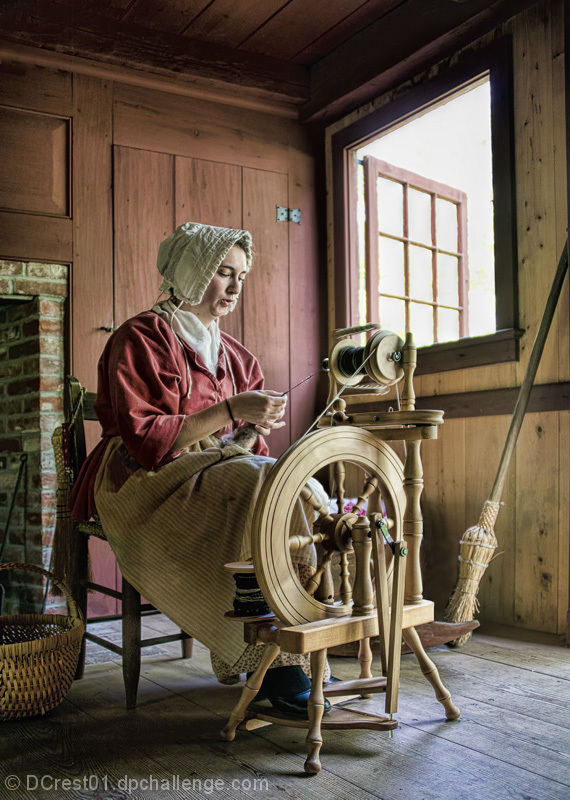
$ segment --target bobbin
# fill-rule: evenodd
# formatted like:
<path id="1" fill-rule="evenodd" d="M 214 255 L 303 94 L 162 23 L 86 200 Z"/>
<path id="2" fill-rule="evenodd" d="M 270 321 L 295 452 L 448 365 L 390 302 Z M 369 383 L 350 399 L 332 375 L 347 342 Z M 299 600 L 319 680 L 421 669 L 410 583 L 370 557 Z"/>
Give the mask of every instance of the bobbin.
<path id="1" fill-rule="evenodd" d="M 399 381 L 403 375 L 402 359 L 401 355 L 404 342 L 397 334 L 386 330 L 379 330 L 372 335 L 365 346 L 356 346 L 352 339 L 342 339 L 334 344 L 329 359 L 329 368 L 332 375 L 338 384 L 345 385 L 352 387 L 361 384 L 365 377 L 380 386 L 388 387 Z"/>

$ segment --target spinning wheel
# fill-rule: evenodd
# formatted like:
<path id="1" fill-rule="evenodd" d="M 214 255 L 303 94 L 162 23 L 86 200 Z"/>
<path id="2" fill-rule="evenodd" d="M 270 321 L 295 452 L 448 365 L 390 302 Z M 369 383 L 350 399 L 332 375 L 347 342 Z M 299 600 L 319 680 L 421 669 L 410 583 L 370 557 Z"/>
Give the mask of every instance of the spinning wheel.
<path id="1" fill-rule="evenodd" d="M 259 496 L 253 522 L 252 543 L 257 579 L 265 600 L 278 618 L 290 626 L 351 613 L 351 598 L 356 608 L 367 603 L 362 597 L 359 569 L 370 569 L 356 553 L 356 576 L 352 581 L 349 571 L 349 555 L 352 550 L 352 528 L 360 518 L 357 513 L 368 499 L 375 498 L 380 508 L 380 496 L 388 517 L 393 523 L 392 537 L 401 539 L 405 502 L 402 466 L 392 449 L 366 430 L 340 427 L 323 429 L 310 434 L 287 451 L 270 474 Z M 310 488 L 309 478 L 329 466 L 334 477 L 338 513 L 332 515 Z M 320 561 L 315 575 L 306 588 L 301 585 L 291 557 L 298 550 L 313 544 L 319 545 Z M 304 537 L 290 535 L 291 521 L 301 497 L 314 508 L 318 517 L 311 534 Z M 362 489 L 352 511 L 343 513 L 345 463 L 357 465 L 362 470 Z M 334 554 L 338 554 L 340 572 L 335 593 L 330 569 Z"/>
<path id="2" fill-rule="evenodd" d="M 229 614 L 245 624 L 245 641 L 265 646 L 259 666 L 250 676 L 221 736 L 231 742 L 238 727 L 246 727 L 261 720 L 308 729 L 305 771 L 313 773 L 320 771 L 321 728 L 367 728 L 392 731 L 398 725 L 392 715 L 397 709 L 401 639 L 412 649 L 427 680 L 431 683 L 448 719 L 460 716 L 413 627 L 433 621 L 433 603 L 423 598 L 419 555 L 422 533 L 420 498 L 423 485 L 420 451 L 421 441 L 437 437 L 437 427 L 442 421 L 441 411 L 416 411 L 413 384 L 416 350 L 410 333 L 405 344 L 393 333 L 376 330 L 364 348 L 356 346 L 349 336 L 363 331 L 362 327 L 334 332 L 337 340 L 329 357 L 330 400 L 319 422 L 320 429 L 297 442 L 274 464 L 256 502 L 252 528 L 253 569 L 264 598 L 275 616 L 250 618 Z M 279 652 L 310 653 L 312 685 L 308 706 L 309 721 L 283 719 L 248 707 L 260 688 L 263 676 Z M 333 684 L 322 691 L 327 648 L 359 641 L 360 679 Z M 365 696 L 386 691 L 385 717 L 352 709 L 333 708 L 323 720 L 324 696 Z M 372 401 L 403 377 L 402 410 L 378 413 L 347 411 L 347 402 L 339 396 L 344 392 L 350 405 Z M 318 554 L 316 572 L 304 587 L 294 566 L 300 554 L 315 547 Z M 346 464 L 355 465 L 360 472 L 359 496 L 353 508 L 345 512 Z M 312 529 L 299 534 L 293 521 L 302 501 L 316 516 Z M 370 636 L 379 636 L 383 676 L 375 679 L 371 676 Z M 333 511 L 312 478 L 330 475 L 338 510 Z M 393 551 L 393 585 L 390 598 L 382 534 Z M 404 467 L 386 442 L 396 440 L 407 443 Z M 226 565 L 233 572 L 251 573 L 252 565 Z M 371 574 L 371 559 L 374 565 L 374 583 Z"/>

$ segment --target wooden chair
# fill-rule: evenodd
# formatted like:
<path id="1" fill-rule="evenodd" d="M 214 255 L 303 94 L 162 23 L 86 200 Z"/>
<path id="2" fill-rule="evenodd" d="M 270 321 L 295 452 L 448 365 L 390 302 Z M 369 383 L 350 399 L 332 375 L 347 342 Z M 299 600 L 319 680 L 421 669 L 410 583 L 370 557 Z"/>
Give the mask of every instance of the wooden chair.
<path id="1" fill-rule="evenodd" d="M 73 522 L 70 546 L 73 571 L 70 580 L 72 593 L 88 624 L 108 622 L 114 620 L 122 620 L 122 646 L 86 630 L 85 638 L 121 656 L 127 709 L 136 708 L 141 656 L 141 648 L 180 640 L 182 644 L 182 657 L 188 658 L 192 656 L 193 638 L 183 631 L 165 636 L 141 639 L 141 617 L 159 613 L 152 605 L 142 602 L 140 593 L 122 576 L 121 592 L 89 580 L 88 539 L 92 536 L 107 542 L 102 525 L 96 520 Z M 97 420 L 94 408 L 95 394 L 84 389 L 76 378 L 69 376 L 65 384 L 66 429 L 67 435 L 65 461 L 69 466 L 71 485 L 75 481 L 86 457 L 85 420 Z M 121 604 L 121 613 L 92 617 L 87 617 L 87 603 L 88 591 L 94 591 L 119 600 Z M 82 677 L 85 663 L 85 645 L 84 641 L 76 677 Z"/>

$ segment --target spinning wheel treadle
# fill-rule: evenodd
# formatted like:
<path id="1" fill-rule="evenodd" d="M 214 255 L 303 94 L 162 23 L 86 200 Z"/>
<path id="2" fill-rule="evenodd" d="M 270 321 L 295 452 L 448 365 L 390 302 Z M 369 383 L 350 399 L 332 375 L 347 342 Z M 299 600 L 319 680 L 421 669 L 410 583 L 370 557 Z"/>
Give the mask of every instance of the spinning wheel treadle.
<path id="1" fill-rule="evenodd" d="M 309 435 L 291 447 L 277 462 L 267 479 L 257 502 L 252 527 L 252 547 L 256 576 L 264 597 L 271 609 L 283 623 L 294 625 L 351 614 L 350 603 L 337 598 L 333 602 L 321 600 L 307 592 L 300 582 L 290 557 L 297 538 L 290 539 L 291 522 L 298 498 L 309 493 L 306 488 L 309 479 L 325 467 L 331 466 L 344 472 L 344 463 L 349 462 L 362 468 L 364 475 L 362 492 L 372 494 L 377 491 L 376 484 L 371 484 L 369 478 L 375 478 L 388 515 L 394 524 L 392 534 L 395 539 L 402 539 L 402 522 L 405 504 L 402 467 L 392 448 L 364 429 L 339 427 L 319 430 Z M 343 569 L 347 550 L 351 550 L 350 541 L 351 528 L 358 518 L 355 514 L 330 514 L 313 495 L 309 501 L 315 508 L 319 518 L 313 534 L 306 542 L 322 543 L 319 575 L 326 566 L 323 561 L 340 551 L 341 569 Z M 341 538 L 343 529 L 347 534 L 347 549 L 343 548 Z"/>

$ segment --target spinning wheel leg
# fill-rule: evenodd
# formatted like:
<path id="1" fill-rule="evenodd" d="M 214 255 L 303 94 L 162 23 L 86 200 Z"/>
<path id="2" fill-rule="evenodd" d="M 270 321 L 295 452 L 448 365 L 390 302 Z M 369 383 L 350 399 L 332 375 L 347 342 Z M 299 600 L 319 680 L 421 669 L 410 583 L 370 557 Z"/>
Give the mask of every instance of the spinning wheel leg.
<path id="1" fill-rule="evenodd" d="M 305 772 L 315 774 L 321 770 L 319 755 L 322 744 L 321 723 L 324 711 L 323 681 L 326 662 L 326 649 L 312 652 L 310 656 L 312 686 L 308 702 L 309 729 L 306 739 L 308 755 L 304 765 Z"/>
<path id="2" fill-rule="evenodd" d="M 258 692 L 266 672 L 281 650 L 278 644 L 270 643 L 265 645 L 259 665 L 251 676 L 247 680 L 238 702 L 230 714 L 229 720 L 220 733 L 220 737 L 227 741 L 234 741 L 236 729 L 245 717 L 249 705 Z"/>
<path id="3" fill-rule="evenodd" d="M 423 674 L 434 689 L 438 701 L 444 706 L 446 717 L 449 720 L 459 719 L 460 711 L 453 703 L 449 691 L 443 686 L 437 669 L 435 665 L 427 655 L 415 628 L 411 627 L 402 631 L 403 639 L 413 652 L 418 661 Z"/>
<path id="4" fill-rule="evenodd" d="M 359 641 L 358 659 L 360 666 L 360 674 L 359 676 L 361 679 L 373 677 L 371 669 L 373 657 L 370 641 L 370 637 L 367 637 Z M 364 699 L 369 699 L 372 695 L 369 693 L 362 693 L 361 696 Z"/>

